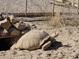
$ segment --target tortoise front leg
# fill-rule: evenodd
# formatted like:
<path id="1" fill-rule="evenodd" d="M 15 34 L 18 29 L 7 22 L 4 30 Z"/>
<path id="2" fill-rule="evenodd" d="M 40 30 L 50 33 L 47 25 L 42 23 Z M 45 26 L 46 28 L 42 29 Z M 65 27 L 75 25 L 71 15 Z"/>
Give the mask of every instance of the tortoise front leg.
<path id="1" fill-rule="evenodd" d="M 42 50 L 47 50 L 51 45 L 52 44 L 51 41 L 46 42 L 42 47 Z"/>
<path id="2" fill-rule="evenodd" d="M 49 36 L 48 36 L 41 41 L 39 46 L 40 46 L 41 49 L 43 45 L 49 40 Z"/>

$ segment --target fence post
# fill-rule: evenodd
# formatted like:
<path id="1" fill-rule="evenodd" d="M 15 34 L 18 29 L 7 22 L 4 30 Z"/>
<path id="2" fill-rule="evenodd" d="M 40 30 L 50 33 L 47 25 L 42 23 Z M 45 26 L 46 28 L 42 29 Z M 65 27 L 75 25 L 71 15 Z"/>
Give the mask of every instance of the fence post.
<path id="1" fill-rule="evenodd" d="M 78 1 L 78 8 L 77 11 L 79 15 L 79 0 Z"/>
<path id="2" fill-rule="evenodd" d="M 55 0 L 53 0 L 53 7 L 52 16 L 54 16 L 54 12 L 55 6 Z"/>
<path id="3" fill-rule="evenodd" d="M 26 0 L 25 11 L 25 16 L 27 13 L 27 0 Z"/>

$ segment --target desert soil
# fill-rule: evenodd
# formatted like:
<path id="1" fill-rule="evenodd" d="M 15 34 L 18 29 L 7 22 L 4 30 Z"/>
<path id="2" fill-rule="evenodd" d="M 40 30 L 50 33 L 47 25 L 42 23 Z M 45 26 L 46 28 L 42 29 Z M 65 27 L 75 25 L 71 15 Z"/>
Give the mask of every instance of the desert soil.
<path id="1" fill-rule="evenodd" d="M 28 23 L 32 23 L 36 25 L 37 27 L 37 29 L 42 30 L 44 30 L 49 33 L 50 36 L 53 32 L 57 31 L 59 33 L 58 37 L 55 38 L 57 42 L 56 41 L 53 45 L 52 43 L 51 49 L 50 49 L 46 51 L 44 51 L 40 49 L 32 51 L 24 50 L 14 50 L 0 51 L 0 59 L 79 59 L 79 26 L 67 26 L 63 27 L 59 28 L 61 27 L 57 28 L 53 28 L 51 24 L 51 22 L 47 21 L 42 22 L 44 21 L 38 21 L 36 22 L 30 22 Z"/>

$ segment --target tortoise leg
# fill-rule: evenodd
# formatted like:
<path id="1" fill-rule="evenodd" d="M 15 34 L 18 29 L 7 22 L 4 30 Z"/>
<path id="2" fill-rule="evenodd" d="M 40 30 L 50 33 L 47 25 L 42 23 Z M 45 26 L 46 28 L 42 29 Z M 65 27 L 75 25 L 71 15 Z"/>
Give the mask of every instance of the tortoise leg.
<path id="1" fill-rule="evenodd" d="M 42 47 L 42 50 L 46 50 L 50 47 L 51 43 L 51 41 L 46 42 Z"/>
<path id="2" fill-rule="evenodd" d="M 40 46 L 41 49 L 43 45 L 48 41 L 49 41 L 49 36 L 48 36 L 41 41 L 39 46 Z"/>

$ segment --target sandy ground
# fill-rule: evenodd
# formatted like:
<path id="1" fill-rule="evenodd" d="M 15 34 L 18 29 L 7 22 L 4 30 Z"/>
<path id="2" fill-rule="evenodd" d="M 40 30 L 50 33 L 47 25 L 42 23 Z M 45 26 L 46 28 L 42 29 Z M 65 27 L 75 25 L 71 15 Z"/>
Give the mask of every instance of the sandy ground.
<path id="1" fill-rule="evenodd" d="M 57 42 L 56 42 L 53 44 L 52 45 L 50 50 L 44 51 L 40 49 L 32 51 L 22 50 L 14 50 L 0 51 L 0 59 L 79 59 L 79 26 L 75 27 L 77 26 L 69 26 L 58 28 L 53 28 L 50 23 L 51 22 L 45 21 L 47 22 L 43 22 L 39 21 L 40 22 L 31 22 L 37 26 L 37 29 L 41 30 L 45 30 L 47 32 L 51 35 L 53 32 L 58 31 L 59 32 L 59 36 L 55 38 Z"/>

